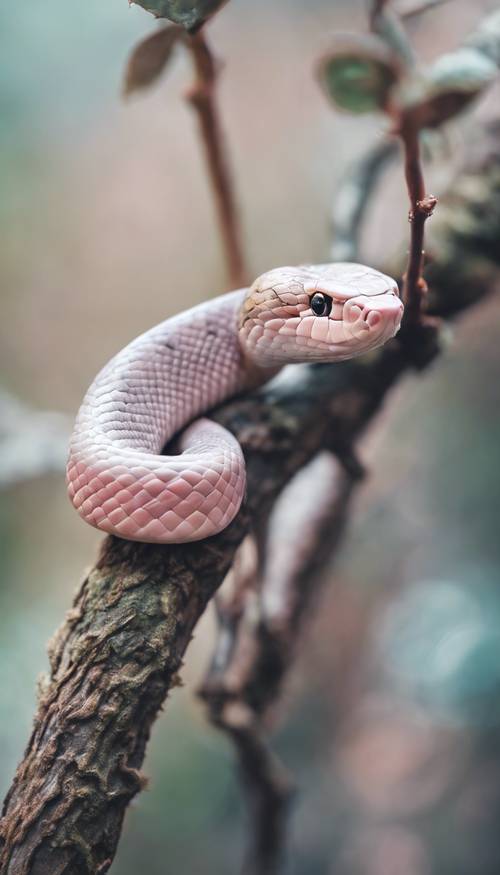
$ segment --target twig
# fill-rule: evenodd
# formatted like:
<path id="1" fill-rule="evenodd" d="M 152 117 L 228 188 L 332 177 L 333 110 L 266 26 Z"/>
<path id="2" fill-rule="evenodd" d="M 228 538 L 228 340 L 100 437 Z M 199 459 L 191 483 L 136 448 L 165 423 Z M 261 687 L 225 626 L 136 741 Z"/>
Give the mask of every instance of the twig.
<path id="1" fill-rule="evenodd" d="M 241 232 L 232 184 L 215 97 L 215 85 L 218 72 L 217 65 L 206 39 L 202 28 L 194 34 L 186 35 L 185 43 L 192 56 L 196 75 L 196 80 L 188 92 L 187 97 L 197 113 L 202 140 L 204 145 L 208 170 L 215 199 L 227 266 L 228 278 L 232 288 L 244 286 L 246 282 L 246 274 L 241 239 Z"/>
<path id="2" fill-rule="evenodd" d="M 335 434 L 349 447 L 380 410 L 389 390 L 411 367 L 405 344 L 391 343 L 366 363 L 354 362 L 299 370 L 292 385 L 273 386 L 225 405 L 215 417 L 233 431 L 245 450 L 248 478 L 248 501 L 233 524 L 217 537 L 195 544 L 160 547 L 106 538 L 98 563 L 87 577 L 52 648 L 50 677 L 43 685 L 32 736 L 7 797 L 0 826 L 0 872 L 4 875 L 62 875 L 71 871 L 87 875 L 103 875 L 111 867 L 127 806 L 145 783 L 140 771 L 151 727 L 169 690 L 177 684 L 177 674 L 194 626 L 227 571 L 237 546 L 248 531 L 249 522 L 267 511 L 288 479 Z M 455 181 L 450 216 L 442 209 L 433 237 L 440 240 L 431 269 L 435 312 L 456 314 L 491 292 L 497 276 L 500 253 L 492 243 L 500 237 L 500 159 L 496 143 L 494 155 L 466 176 L 463 188 Z M 483 197 L 482 209 L 476 193 Z"/>
<path id="3" fill-rule="evenodd" d="M 419 131 L 410 119 L 402 123 L 399 134 L 404 148 L 405 176 L 410 204 L 410 210 L 408 216 L 410 224 L 410 244 L 407 271 L 404 276 L 403 295 L 405 306 L 405 326 L 417 325 L 421 322 L 424 300 L 427 293 L 427 285 L 422 275 L 424 251 L 424 228 L 426 220 L 431 216 L 437 203 L 437 198 L 426 194 L 420 154 Z"/>

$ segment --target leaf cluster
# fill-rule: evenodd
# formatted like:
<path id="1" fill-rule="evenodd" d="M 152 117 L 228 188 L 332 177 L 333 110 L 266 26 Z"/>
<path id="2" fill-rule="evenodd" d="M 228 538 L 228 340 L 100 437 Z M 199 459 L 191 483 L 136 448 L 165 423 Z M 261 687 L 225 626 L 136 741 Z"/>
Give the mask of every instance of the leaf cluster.
<path id="1" fill-rule="evenodd" d="M 433 64 L 418 68 L 411 53 L 407 51 L 398 30 L 396 41 L 394 28 L 378 27 L 378 34 L 336 34 L 328 52 L 321 60 L 318 70 L 320 82 L 326 95 L 336 108 L 353 113 L 384 112 L 391 118 L 398 129 L 408 124 L 417 129 L 438 127 L 464 110 L 487 89 L 497 75 L 500 62 L 500 11 L 495 11 L 484 20 L 462 47 L 438 58 Z"/>

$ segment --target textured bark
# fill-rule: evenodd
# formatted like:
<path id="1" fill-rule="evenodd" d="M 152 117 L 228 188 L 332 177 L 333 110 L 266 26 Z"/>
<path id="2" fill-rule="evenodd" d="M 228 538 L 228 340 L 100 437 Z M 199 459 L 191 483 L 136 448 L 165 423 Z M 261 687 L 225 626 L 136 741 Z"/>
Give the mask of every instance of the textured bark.
<path id="1" fill-rule="evenodd" d="M 236 434 L 246 454 L 248 470 L 248 500 L 235 522 L 221 535 L 197 544 L 161 546 L 135 544 L 112 538 L 105 539 L 98 561 L 85 580 L 64 623 L 51 645 L 51 672 L 41 689 L 33 732 L 5 804 L 0 829 L 0 870 L 3 875 L 100 875 L 111 866 L 127 805 L 145 784 L 140 770 L 151 726 L 176 679 L 193 628 L 229 568 L 237 546 L 248 531 L 250 522 L 266 513 L 290 476 L 325 446 L 349 459 L 354 440 L 380 409 L 388 391 L 411 367 L 426 365 L 439 350 L 436 329 L 414 329 L 367 360 L 334 365 L 297 368 L 286 379 L 224 406 L 215 416 Z M 491 291 L 499 257 L 500 215 L 500 159 L 494 151 L 492 156 L 481 155 L 477 167 L 456 185 L 449 210 L 442 208 L 432 236 L 439 242 L 428 278 L 435 312 L 451 315 L 472 304 Z"/>

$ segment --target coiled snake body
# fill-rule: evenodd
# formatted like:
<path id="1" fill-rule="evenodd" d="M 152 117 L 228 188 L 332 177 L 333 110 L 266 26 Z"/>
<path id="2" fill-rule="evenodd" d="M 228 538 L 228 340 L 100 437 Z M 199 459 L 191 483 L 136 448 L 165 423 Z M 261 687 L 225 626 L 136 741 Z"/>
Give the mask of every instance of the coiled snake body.
<path id="1" fill-rule="evenodd" d="M 375 270 L 358 264 L 341 263 L 278 268 L 261 275 L 250 288 L 231 292 L 169 319 L 134 340 L 113 358 L 92 383 L 79 410 L 71 442 L 67 469 L 68 491 L 75 508 L 88 523 L 104 531 L 131 540 L 160 543 L 194 541 L 218 533 L 230 523 L 239 509 L 245 491 L 245 466 L 241 449 L 235 438 L 220 425 L 198 416 L 236 393 L 243 392 L 272 376 L 281 367 L 289 363 L 338 361 L 357 356 L 386 342 L 399 330 L 403 309 L 395 281 Z M 177 455 L 159 455 L 167 442 L 181 430 Z"/>

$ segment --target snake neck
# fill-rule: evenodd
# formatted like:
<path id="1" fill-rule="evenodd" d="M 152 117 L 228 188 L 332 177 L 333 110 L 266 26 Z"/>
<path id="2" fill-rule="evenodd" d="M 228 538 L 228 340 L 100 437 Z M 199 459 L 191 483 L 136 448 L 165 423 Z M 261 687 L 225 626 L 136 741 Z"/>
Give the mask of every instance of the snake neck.
<path id="1" fill-rule="evenodd" d="M 263 293 L 255 289 L 255 285 L 245 290 L 237 314 L 237 333 L 242 364 L 248 390 L 259 387 L 269 381 L 282 370 L 284 363 L 275 361 L 266 357 L 265 348 L 261 342 L 264 335 L 265 317 L 270 315 L 270 300 L 274 294 L 271 290 L 267 290 Z"/>

